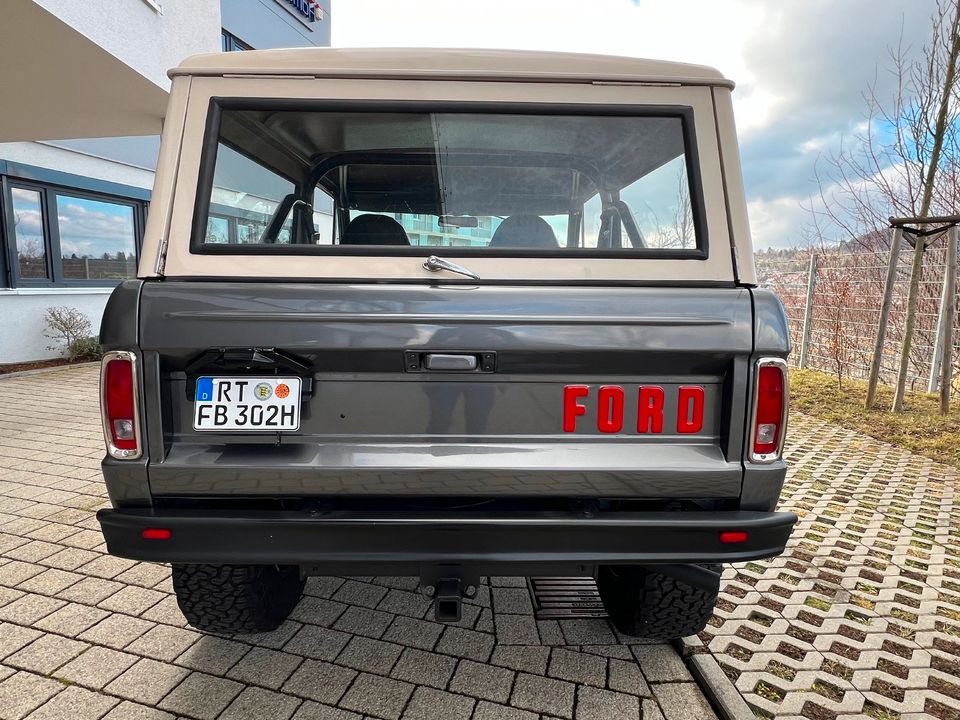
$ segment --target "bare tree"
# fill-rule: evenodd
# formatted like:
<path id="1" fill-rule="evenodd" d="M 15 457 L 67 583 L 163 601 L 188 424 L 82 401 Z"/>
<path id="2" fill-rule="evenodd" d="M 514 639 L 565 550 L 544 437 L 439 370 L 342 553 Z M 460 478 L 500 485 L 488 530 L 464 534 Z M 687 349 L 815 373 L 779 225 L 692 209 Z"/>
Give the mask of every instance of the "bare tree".
<path id="1" fill-rule="evenodd" d="M 960 59 L 960 0 L 938 0 L 931 18 L 931 37 L 920 53 L 914 54 L 901 42 L 889 51 L 888 74 L 895 80 L 889 97 L 881 96 L 876 79 L 865 92 L 866 118 L 861 131 L 825 160 L 824 169 L 816 168 L 821 207 L 813 212 L 815 229 L 821 236 L 825 225 L 835 238 L 875 250 L 886 246 L 883 230 L 891 216 L 918 218 L 955 214 L 960 193 L 960 111 L 957 64 Z M 913 342 L 918 310 L 924 250 L 929 239 L 916 238 L 893 411 L 902 409 L 908 366 L 915 362 Z"/>
<path id="2" fill-rule="evenodd" d="M 931 38 L 919 54 L 915 54 L 901 42 L 889 50 L 887 67 L 881 71 L 893 77 L 893 91 L 886 96 L 880 93 L 877 79 L 864 92 L 866 110 L 864 122 L 854 136 L 843 143 L 840 150 L 818 161 L 816 176 L 819 186 L 820 208 L 814 209 L 817 234 L 829 232 L 835 240 L 843 240 L 875 249 L 890 216 L 915 217 L 953 213 L 960 197 L 960 111 L 957 66 L 960 53 L 960 0 L 938 0 L 931 18 Z"/>

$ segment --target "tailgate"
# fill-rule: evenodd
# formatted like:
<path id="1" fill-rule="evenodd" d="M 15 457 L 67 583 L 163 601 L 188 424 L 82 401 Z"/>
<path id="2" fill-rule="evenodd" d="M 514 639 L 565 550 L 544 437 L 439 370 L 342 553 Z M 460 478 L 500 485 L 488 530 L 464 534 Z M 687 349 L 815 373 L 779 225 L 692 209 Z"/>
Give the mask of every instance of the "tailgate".
<path id="1" fill-rule="evenodd" d="M 742 442 L 749 356 L 752 350 L 751 300 L 748 290 L 731 288 L 532 287 L 162 281 L 142 285 L 140 343 L 147 371 L 158 381 L 147 383 L 148 431 L 151 490 L 156 495 L 426 495 L 734 498 L 740 494 Z M 198 377 L 301 377 L 300 428 L 289 432 L 197 432 L 193 426 Z"/>

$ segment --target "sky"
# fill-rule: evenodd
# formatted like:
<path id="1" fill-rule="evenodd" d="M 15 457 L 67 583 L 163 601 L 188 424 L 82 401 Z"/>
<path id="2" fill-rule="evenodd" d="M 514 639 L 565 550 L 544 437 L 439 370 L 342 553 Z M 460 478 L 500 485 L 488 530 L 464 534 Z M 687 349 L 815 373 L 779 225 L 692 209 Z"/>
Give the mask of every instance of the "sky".
<path id="1" fill-rule="evenodd" d="M 734 100 L 752 231 L 756 248 L 789 247 L 803 242 L 803 226 L 809 222 L 811 197 L 818 192 L 814 174 L 817 160 L 847 142 L 864 118 L 863 90 L 875 82 L 881 97 L 890 93 L 894 79 L 885 71 L 889 48 L 901 42 L 919 51 L 927 38 L 934 0 L 582 0 L 485 0 L 479 3 L 462 0 L 345 0 L 332 4 L 332 45 L 343 47 L 475 47 L 550 50 L 611 54 L 699 63 L 716 67 L 737 83 Z"/>

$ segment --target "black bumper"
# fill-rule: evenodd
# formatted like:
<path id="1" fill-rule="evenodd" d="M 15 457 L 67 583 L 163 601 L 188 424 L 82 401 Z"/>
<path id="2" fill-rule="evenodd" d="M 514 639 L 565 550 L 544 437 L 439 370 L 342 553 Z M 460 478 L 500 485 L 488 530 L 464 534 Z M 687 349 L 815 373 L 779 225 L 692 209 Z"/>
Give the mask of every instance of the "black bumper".
<path id="1" fill-rule="evenodd" d="M 798 517 L 790 512 L 652 512 L 608 513 L 589 518 L 577 513 L 492 513 L 484 516 L 449 513 L 263 512 L 165 511 L 104 509 L 97 514 L 110 554 L 137 560 L 184 563 L 286 564 L 303 566 L 318 574 L 326 567 L 360 564 L 399 568 L 441 564 L 469 565 L 486 567 L 672 563 L 729 563 L 780 555 Z M 147 528 L 169 530 L 169 539 L 144 539 L 143 531 Z M 722 543 L 720 533 L 745 532 L 748 538 L 744 542 Z"/>

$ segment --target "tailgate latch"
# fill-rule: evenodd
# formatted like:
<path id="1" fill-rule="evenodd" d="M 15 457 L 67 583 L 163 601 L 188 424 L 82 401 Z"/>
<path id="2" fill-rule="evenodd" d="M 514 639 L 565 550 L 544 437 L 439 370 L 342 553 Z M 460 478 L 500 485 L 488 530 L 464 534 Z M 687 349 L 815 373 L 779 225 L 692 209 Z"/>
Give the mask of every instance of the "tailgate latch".
<path id="1" fill-rule="evenodd" d="M 491 373 L 496 371 L 497 363 L 497 353 L 492 351 L 470 352 L 432 352 L 404 351 L 404 357 L 405 371 L 410 372 L 472 372 Z"/>

